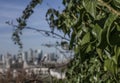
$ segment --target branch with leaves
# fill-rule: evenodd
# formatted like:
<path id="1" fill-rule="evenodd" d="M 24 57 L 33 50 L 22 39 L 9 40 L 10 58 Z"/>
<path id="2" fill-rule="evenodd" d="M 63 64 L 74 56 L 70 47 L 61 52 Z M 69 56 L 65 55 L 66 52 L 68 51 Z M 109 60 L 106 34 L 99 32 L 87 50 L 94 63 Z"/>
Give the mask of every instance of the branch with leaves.
<path id="1" fill-rule="evenodd" d="M 67 41 L 69 41 L 71 40 L 59 34 L 52 31 L 49 31 L 35 28 L 31 27 L 24 26 L 26 27 L 23 28 L 36 31 L 40 33 L 44 36 L 50 37 L 53 38 L 58 38 L 63 39 Z M 6 22 L 7 24 L 13 27 L 14 27 L 15 31 L 18 26 L 13 24 L 12 22 Z M 13 37 L 15 34 L 16 33 L 13 33 Z M 21 43 L 20 47 L 22 45 Z M 17 38 L 18 38 L 18 37 L 17 36 Z"/>

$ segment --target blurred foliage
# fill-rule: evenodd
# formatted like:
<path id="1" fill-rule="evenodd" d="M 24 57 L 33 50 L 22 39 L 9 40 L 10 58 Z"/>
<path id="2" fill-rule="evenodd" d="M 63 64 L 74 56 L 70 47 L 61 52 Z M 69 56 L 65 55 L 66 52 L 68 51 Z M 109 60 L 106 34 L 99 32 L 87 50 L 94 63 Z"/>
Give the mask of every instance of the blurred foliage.
<path id="1" fill-rule="evenodd" d="M 66 73 L 68 82 L 69 83 L 116 83 L 120 82 L 120 42 L 120 29 L 119 31 L 120 25 L 120 1 L 118 0 L 69 0 L 63 0 L 63 4 L 65 8 L 60 14 L 58 10 L 53 9 L 49 9 L 47 13 L 46 12 L 46 17 L 49 24 L 53 29 L 58 28 L 56 29 L 61 30 L 65 33 L 64 34 L 69 36 L 71 40 L 70 41 L 70 49 L 74 49 L 75 55 L 74 59 L 71 62 L 68 67 L 68 72 Z"/>
<path id="2" fill-rule="evenodd" d="M 120 0 L 63 0 L 63 4 L 66 8 L 61 11 L 63 12 L 59 12 L 59 10 L 49 8 L 46 14 L 46 19 L 48 23 L 50 26 L 51 30 L 57 29 L 63 31 L 65 35 L 68 35 L 71 40 L 70 41 L 70 46 L 69 48 L 74 50 L 75 54 L 75 56 L 73 60 L 72 59 L 68 67 L 68 72 L 66 73 L 67 77 L 66 81 L 68 82 L 66 83 L 120 83 Z M 32 11 L 28 11 L 29 9 L 32 10 L 31 7 L 34 8 L 39 2 L 39 0 L 32 0 L 31 4 L 34 3 L 34 6 L 29 7 L 28 5 L 27 9 L 23 13 L 23 16 L 20 18 L 16 20 L 18 21 L 20 28 L 19 26 L 16 30 L 18 29 L 17 34 L 21 32 L 21 28 L 22 30 L 26 24 L 26 20 L 32 13 Z M 19 41 L 18 35 L 14 36 L 15 32 L 13 35 L 13 40 L 18 41 Z"/>

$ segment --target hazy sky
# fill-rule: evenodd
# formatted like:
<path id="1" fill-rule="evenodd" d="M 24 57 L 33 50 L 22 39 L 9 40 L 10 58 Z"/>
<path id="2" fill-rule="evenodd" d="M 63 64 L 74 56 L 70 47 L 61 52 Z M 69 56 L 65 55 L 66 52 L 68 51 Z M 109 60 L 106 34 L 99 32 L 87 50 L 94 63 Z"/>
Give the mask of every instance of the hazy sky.
<path id="1" fill-rule="evenodd" d="M 17 53 L 19 49 L 17 45 L 15 45 L 11 38 L 12 36 L 13 31 L 13 27 L 10 26 L 4 23 L 7 21 L 11 21 L 12 20 L 15 24 L 16 22 L 16 18 L 20 17 L 22 15 L 22 11 L 24 10 L 26 6 L 31 0 L 0 0 L 0 54 L 6 54 L 8 52 L 14 54 L 16 54 Z M 59 7 L 61 11 L 63 8 L 62 3 L 61 5 L 62 1 L 61 3 L 62 0 L 43 0 L 43 1 L 42 5 L 39 5 L 35 8 L 34 13 L 30 18 L 28 21 L 28 26 L 30 26 L 36 28 L 48 30 L 50 30 L 48 25 L 45 19 L 45 14 L 48 8 L 56 8 L 58 9 Z M 25 51 L 29 50 L 30 48 L 37 49 L 39 48 L 42 49 L 47 52 L 51 51 L 55 51 L 55 49 L 48 49 L 41 46 L 42 43 L 53 43 L 57 40 L 53 39 L 44 37 L 44 36 L 37 32 L 25 29 L 23 32 L 23 35 L 21 36 L 24 48 L 22 49 Z"/>

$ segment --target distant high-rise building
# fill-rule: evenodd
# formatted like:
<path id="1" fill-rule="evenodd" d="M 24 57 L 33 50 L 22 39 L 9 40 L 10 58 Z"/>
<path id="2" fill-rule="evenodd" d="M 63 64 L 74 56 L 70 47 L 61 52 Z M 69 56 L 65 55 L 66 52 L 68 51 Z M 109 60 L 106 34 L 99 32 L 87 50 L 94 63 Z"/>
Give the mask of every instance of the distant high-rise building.
<path id="1" fill-rule="evenodd" d="M 28 67 L 27 60 L 27 52 L 23 52 L 22 55 L 23 64 L 23 68 L 27 68 Z"/>
<path id="2" fill-rule="evenodd" d="M 21 54 L 23 62 L 24 61 L 26 61 L 25 58 L 25 53 L 23 51 Z"/>
<path id="3" fill-rule="evenodd" d="M 57 54 L 53 53 L 51 53 L 50 56 L 51 61 L 57 61 L 58 57 L 59 58 Z"/>
<path id="4" fill-rule="evenodd" d="M 0 55 L 0 63 L 4 64 L 5 62 L 5 56 L 1 54 Z"/>
<path id="5" fill-rule="evenodd" d="M 11 59 L 12 57 L 13 56 L 9 53 L 7 53 L 7 58 Z"/>
<path id="6" fill-rule="evenodd" d="M 0 61 L 2 61 L 2 59 L 3 55 L 1 53 L 0 55 Z"/>
<path id="7" fill-rule="evenodd" d="M 24 57 L 26 61 L 27 63 L 28 61 L 28 52 L 26 50 L 24 53 Z"/>
<path id="8" fill-rule="evenodd" d="M 2 61 L 5 65 L 5 55 L 2 55 Z"/>
<path id="9" fill-rule="evenodd" d="M 29 58 L 30 62 L 34 62 L 33 61 L 34 52 L 33 49 L 30 49 L 30 53 Z"/>
<path id="10" fill-rule="evenodd" d="M 10 60 L 12 59 L 12 55 L 8 53 L 7 54 L 5 58 L 6 66 L 6 68 L 10 68 Z"/>
<path id="11" fill-rule="evenodd" d="M 57 61 L 59 57 L 58 58 L 57 54 L 53 53 L 51 53 L 43 55 L 42 59 L 40 60 L 42 61 L 49 62 L 53 61 Z"/>
<path id="12" fill-rule="evenodd" d="M 23 60 L 22 54 L 19 54 L 18 57 L 18 63 L 21 63 Z"/>
<path id="13" fill-rule="evenodd" d="M 13 60 L 16 61 L 17 60 L 17 56 L 15 55 L 13 55 Z"/>
<path id="14" fill-rule="evenodd" d="M 41 49 L 37 49 L 36 51 L 35 49 L 35 56 L 34 54 L 35 60 L 37 60 L 39 63 L 41 60 L 43 55 L 43 51 Z"/>

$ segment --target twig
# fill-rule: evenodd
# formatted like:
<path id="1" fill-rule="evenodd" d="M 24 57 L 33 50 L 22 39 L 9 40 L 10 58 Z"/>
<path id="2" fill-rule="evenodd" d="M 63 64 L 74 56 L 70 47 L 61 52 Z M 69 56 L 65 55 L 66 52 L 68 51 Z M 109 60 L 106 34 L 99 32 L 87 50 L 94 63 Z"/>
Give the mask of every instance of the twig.
<path id="1" fill-rule="evenodd" d="M 71 41 L 69 39 L 62 36 L 54 32 L 45 30 L 38 29 L 30 27 L 24 27 L 27 29 L 36 30 L 34 31 L 41 32 L 50 33 L 59 37 L 68 41 Z"/>

